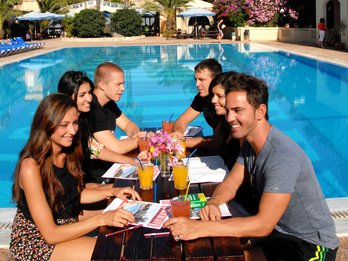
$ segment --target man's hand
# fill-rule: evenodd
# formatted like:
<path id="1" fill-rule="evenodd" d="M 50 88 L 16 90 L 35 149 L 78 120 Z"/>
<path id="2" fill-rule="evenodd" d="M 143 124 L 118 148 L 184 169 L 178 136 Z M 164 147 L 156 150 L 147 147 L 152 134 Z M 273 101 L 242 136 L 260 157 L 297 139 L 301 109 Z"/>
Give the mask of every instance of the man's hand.
<path id="1" fill-rule="evenodd" d="M 218 205 L 217 204 L 208 202 L 204 208 L 199 212 L 199 214 L 202 220 L 210 220 L 214 221 L 217 220 L 221 220 L 221 212 Z"/>

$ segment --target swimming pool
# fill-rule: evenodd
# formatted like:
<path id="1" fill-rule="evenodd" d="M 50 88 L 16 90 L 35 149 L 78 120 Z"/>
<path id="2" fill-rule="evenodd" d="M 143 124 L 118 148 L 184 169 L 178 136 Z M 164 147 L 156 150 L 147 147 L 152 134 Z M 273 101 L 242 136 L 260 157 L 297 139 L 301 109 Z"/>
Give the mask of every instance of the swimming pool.
<path id="1" fill-rule="evenodd" d="M 348 96 L 348 69 L 331 64 L 275 50 L 256 44 L 192 44 L 190 45 L 176 45 L 88 48 L 68 48 L 3 66 L 0 70 L 0 97 L 2 104 L 0 111 L 0 185 L 2 189 L 0 201 L 0 207 L 14 206 L 10 201 L 11 178 L 20 150 L 28 138 L 31 120 L 40 100 L 48 94 L 55 92 L 58 80 L 66 70 L 84 70 L 92 79 L 94 70 L 98 64 L 109 60 L 118 64 L 125 70 L 126 89 L 119 103 L 121 109 L 141 127 L 160 126 L 161 120 L 169 118 L 174 113 L 174 118 L 180 115 L 189 104 L 196 93 L 193 68 L 200 60 L 210 57 L 218 59 L 223 66 L 224 71 L 231 70 L 250 73 L 266 80 L 270 88 L 270 98 L 269 111 L 271 123 L 292 137 L 307 152 L 311 159 L 326 197 L 348 197 L 348 179 L 346 168 L 348 164 L 348 107 L 346 103 Z M 204 134 L 210 134 L 211 130 L 201 117 L 192 124 L 203 126 Z M 123 135 L 117 130 L 116 136 Z"/>

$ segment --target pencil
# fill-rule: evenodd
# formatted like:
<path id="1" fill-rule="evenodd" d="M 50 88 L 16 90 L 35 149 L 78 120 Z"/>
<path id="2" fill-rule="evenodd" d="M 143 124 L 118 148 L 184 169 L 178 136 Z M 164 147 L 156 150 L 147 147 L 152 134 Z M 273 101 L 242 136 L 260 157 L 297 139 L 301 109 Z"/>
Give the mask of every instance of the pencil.
<path id="1" fill-rule="evenodd" d="M 108 237 L 123 233 L 124 232 L 140 228 L 141 227 L 142 227 L 141 223 L 140 225 L 135 225 L 137 226 L 130 227 L 114 232 L 106 234 L 105 237 Z"/>
<path id="2" fill-rule="evenodd" d="M 153 237 L 163 237 L 170 236 L 170 232 L 161 232 L 159 233 L 154 233 L 144 234 L 145 239 L 146 238 Z"/>

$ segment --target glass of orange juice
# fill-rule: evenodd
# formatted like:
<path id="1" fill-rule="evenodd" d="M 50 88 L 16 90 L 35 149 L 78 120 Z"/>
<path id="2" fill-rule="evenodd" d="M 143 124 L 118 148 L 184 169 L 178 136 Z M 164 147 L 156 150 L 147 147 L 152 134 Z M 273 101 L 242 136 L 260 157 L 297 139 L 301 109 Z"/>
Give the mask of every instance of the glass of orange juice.
<path id="1" fill-rule="evenodd" d="M 183 190 L 187 188 L 188 170 L 188 166 L 183 164 L 184 163 L 178 163 L 173 166 L 173 173 L 174 183 L 174 187 L 179 190 Z"/>
<path id="2" fill-rule="evenodd" d="M 190 200 L 184 195 L 180 195 L 182 196 L 175 197 L 170 200 L 171 208 L 173 217 L 185 217 L 190 218 Z"/>
<path id="3" fill-rule="evenodd" d="M 143 164 L 143 165 L 138 167 L 138 174 L 140 189 L 144 190 L 148 190 L 153 188 L 153 181 L 154 169 L 154 165 L 151 163 L 147 164 Z"/>
<path id="4" fill-rule="evenodd" d="M 173 132 L 173 130 L 174 122 L 170 121 L 162 121 L 162 126 L 163 132 L 167 132 L 169 134 Z"/>

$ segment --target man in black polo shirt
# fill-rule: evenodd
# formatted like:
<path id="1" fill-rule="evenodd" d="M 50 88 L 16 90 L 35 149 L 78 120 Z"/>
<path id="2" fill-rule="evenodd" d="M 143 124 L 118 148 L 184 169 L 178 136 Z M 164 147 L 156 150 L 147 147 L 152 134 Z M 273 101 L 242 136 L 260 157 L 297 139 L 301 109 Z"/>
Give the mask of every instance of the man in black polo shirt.
<path id="1" fill-rule="evenodd" d="M 195 75 L 196 85 L 198 92 L 191 104 L 181 116 L 175 121 L 174 126 L 174 131 L 184 133 L 185 130 L 190 122 L 197 118 L 200 114 L 202 112 L 207 123 L 215 130 L 221 118 L 216 114 L 214 106 L 211 101 L 212 96 L 209 93 L 209 86 L 213 78 L 218 75 L 222 73 L 222 67 L 220 63 L 215 59 L 206 59 L 198 63 L 195 67 Z M 208 139 L 196 138 L 186 139 L 187 146 L 189 148 L 202 146 Z"/>

